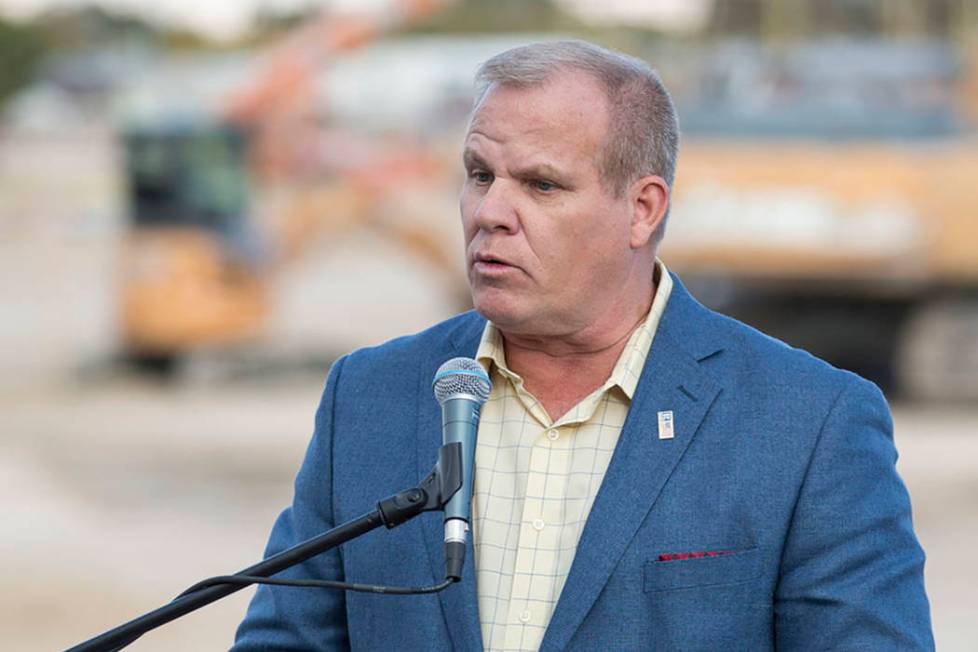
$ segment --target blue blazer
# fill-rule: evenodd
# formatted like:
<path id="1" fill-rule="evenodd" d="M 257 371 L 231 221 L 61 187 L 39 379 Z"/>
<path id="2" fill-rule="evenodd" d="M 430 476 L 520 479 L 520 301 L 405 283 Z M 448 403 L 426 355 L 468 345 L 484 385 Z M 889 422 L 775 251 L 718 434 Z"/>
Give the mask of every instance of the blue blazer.
<path id="1" fill-rule="evenodd" d="M 896 472 L 891 417 L 876 386 L 702 307 L 677 281 L 656 335 L 618 445 L 583 532 L 573 563 L 540 650 L 930 650 L 933 644 L 923 580 L 924 555 L 913 534 L 909 497 Z M 440 411 L 429 386 L 434 372 L 447 358 L 475 355 L 485 321 L 468 312 L 421 333 L 348 355 L 332 367 L 316 417 L 315 433 L 296 481 L 294 502 L 276 522 L 265 554 L 271 555 L 375 508 L 376 500 L 416 484 L 432 468 L 441 442 Z M 404 597 L 285 587 L 260 586 L 238 631 L 234 650 L 482 650 L 471 543 L 462 581 L 439 594 Z M 441 514 L 431 512 L 391 531 L 377 530 L 282 574 L 287 576 L 409 586 L 431 585 L 444 578 Z M 673 411 L 675 438 L 658 439 L 657 412 Z M 725 551 L 721 556 L 682 559 L 683 553 Z M 660 554 L 681 557 L 660 562 Z"/>

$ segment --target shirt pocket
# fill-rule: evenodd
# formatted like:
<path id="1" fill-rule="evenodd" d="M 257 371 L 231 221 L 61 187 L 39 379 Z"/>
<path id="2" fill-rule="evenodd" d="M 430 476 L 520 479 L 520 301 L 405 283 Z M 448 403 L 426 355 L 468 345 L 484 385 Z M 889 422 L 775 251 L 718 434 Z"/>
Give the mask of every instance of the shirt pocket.
<path id="1" fill-rule="evenodd" d="M 757 548 L 752 548 L 712 557 L 705 557 L 663 561 L 656 560 L 645 563 L 643 588 L 646 593 L 697 587 L 718 586 L 748 582 L 759 577 L 761 573 L 761 557 Z"/>

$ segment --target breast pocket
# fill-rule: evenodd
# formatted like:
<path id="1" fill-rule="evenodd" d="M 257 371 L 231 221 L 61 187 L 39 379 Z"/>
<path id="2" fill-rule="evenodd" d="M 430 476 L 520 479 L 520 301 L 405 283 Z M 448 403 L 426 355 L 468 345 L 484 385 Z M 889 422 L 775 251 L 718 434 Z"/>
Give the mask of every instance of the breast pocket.
<path id="1" fill-rule="evenodd" d="M 658 560 L 647 562 L 644 569 L 644 590 L 648 593 L 698 587 L 720 586 L 748 582 L 759 577 L 761 573 L 761 557 L 757 548 L 727 553 L 715 556 L 662 561 Z"/>
<path id="2" fill-rule="evenodd" d="M 646 562 L 644 569 L 644 589 L 647 602 L 650 626 L 655 638 L 654 650 L 721 650 L 758 652 L 772 650 L 773 610 L 770 593 L 764 573 L 763 556 L 761 549 L 746 549 L 716 556 Z"/>

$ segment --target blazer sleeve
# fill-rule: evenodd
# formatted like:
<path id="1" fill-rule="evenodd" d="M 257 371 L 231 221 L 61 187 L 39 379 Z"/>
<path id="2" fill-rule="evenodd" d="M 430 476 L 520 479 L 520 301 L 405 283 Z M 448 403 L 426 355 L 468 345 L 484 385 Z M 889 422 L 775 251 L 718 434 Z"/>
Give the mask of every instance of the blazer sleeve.
<path id="1" fill-rule="evenodd" d="M 875 384 L 850 376 L 824 421 L 802 485 L 783 552 L 781 574 L 775 596 L 775 631 L 778 649 L 929 650 L 934 649 L 928 604 L 923 581 L 924 554 L 913 533 L 909 496 L 895 469 L 897 455 L 892 438 L 892 421 L 885 400 Z"/>
<path id="2" fill-rule="evenodd" d="M 236 652 L 304 650 L 316 649 L 349 650 L 344 591 L 260 585 L 237 632 L 232 650 Z M 335 527 L 332 506 L 332 449 L 336 393 L 345 359 L 340 359 L 331 368 L 315 420 L 315 431 L 296 479 L 293 505 L 282 512 L 275 524 L 265 551 L 266 558 Z M 334 549 L 280 573 L 276 577 L 343 580 L 342 562 L 339 551 Z"/>

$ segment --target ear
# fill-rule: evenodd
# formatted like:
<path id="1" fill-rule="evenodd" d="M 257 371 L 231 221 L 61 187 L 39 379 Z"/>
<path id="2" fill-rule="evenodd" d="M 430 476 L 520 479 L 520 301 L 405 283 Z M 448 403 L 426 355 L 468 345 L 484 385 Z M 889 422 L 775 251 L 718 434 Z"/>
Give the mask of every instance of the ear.
<path id="1" fill-rule="evenodd" d="M 639 249 L 644 247 L 654 240 L 655 234 L 660 227 L 669 207 L 670 197 L 670 191 L 666 182 L 661 176 L 651 175 L 642 178 L 633 183 L 629 191 L 629 197 L 632 213 L 630 246 L 634 249 Z"/>

